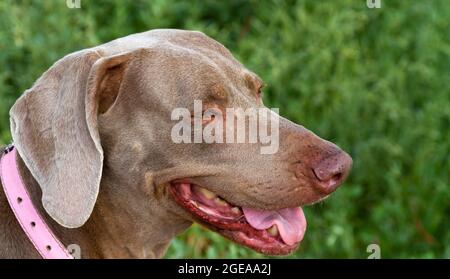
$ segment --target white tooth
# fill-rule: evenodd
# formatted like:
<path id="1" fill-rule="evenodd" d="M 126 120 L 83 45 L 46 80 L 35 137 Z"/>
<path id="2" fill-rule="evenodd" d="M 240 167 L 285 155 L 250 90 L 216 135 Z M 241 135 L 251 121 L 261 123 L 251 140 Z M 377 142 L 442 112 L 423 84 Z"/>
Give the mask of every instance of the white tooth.
<path id="1" fill-rule="evenodd" d="M 236 214 L 240 214 L 241 212 L 241 210 L 237 207 L 233 207 L 231 210 L 232 212 Z"/>
<path id="2" fill-rule="evenodd" d="M 210 191 L 204 188 L 198 187 L 199 191 L 203 194 L 203 196 L 210 200 L 215 199 L 217 195 Z"/>
<path id="3" fill-rule="evenodd" d="M 278 234 L 278 229 L 276 225 L 272 225 L 269 229 L 266 230 L 269 234 L 273 236 L 277 236 Z"/>
<path id="4" fill-rule="evenodd" d="M 214 200 L 215 203 L 221 206 L 229 206 L 229 204 L 224 200 L 218 197 L 217 196 Z"/>
<path id="5" fill-rule="evenodd" d="M 195 207 L 199 207 L 199 206 L 196 201 L 192 200 L 190 201 Z"/>

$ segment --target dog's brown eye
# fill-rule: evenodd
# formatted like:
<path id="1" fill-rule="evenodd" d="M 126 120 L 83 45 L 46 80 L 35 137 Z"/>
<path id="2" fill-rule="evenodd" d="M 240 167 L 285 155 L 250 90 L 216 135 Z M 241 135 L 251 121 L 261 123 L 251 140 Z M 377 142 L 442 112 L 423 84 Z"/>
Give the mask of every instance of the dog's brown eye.
<path id="1" fill-rule="evenodd" d="M 201 115 L 196 115 L 193 113 L 191 113 L 191 122 L 194 123 L 195 119 L 196 121 L 198 116 L 198 120 L 204 125 L 209 123 L 215 121 L 216 117 L 221 113 L 219 110 L 211 108 L 210 108 L 202 111 Z"/>
<path id="2" fill-rule="evenodd" d="M 262 91 L 265 86 L 266 85 L 261 85 L 258 89 L 257 95 L 260 99 L 262 96 L 263 92 Z"/>

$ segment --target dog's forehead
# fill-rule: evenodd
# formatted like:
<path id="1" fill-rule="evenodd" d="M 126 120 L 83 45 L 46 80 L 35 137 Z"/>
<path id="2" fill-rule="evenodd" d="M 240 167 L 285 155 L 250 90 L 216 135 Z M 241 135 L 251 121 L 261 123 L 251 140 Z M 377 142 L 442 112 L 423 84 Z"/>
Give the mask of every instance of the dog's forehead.
<path id="1" fill-rule="evenodd" d="M 174 75 L 176 68 L 191 68 L 190 75 L 203 75 L 203 77 L 213 79 L 219 75 L 226 78 L 233 83 L 238 81 L 251 88 L 263 85 L 261 79 L 240 63 L 225 46 L 201 32 L 172 29 L 156 29 L 150 31 L 131 35 L 110 42 L 100 46 L 102 52 L 111 55 L 117 54 L 124 51 L 132 51 L 138 49 L 148 49 L 149 51 L 146 55 L 158 53 L 160 58 L 162 58 Z M 160 68 L 164 71 L 164 66 Z"/>
<path id="2" fill-rule="evenodd" d="M 97 48 L 107 55 L 114 55 L 123 52 L 131 51 L 144 48 L 167 50 L 179 50 L 183 49 L 197 52 L 209 57 L 221 57 L 222 59 L 229 60 L 230 63 L 235 63 L 237 67 L 240 64 L 233 56 L 229 50 L 217 41 L 198 31 L 190 31 L 171 29 L 156 29 L 150 31 L 131 35 L 117 39 L 99 46 Z"/>
<path id="3" fill-rule="evenodd" d="M 106 44 L 102 46 L 102 52 L 112 55 L 125 51 L 139 50 L 139 61 L 135 61 L 133 69 L 130 73 L 134 76 L 143 92 L 152 92 L 156 87 L 159 92 L 171 92 L 175 94 L 162 94 L 162 103 L 167 102 L 167 107 L 188 103 L 198 99 L 205 100 L 215 96 L 220 99 L 233 100 L 237 101 L 241 99 L 245 100 L 249 96 L 254 95 L 263 84 L 260 78 L 235 59 L 230 51 L 224 46 L 201 32 L 166 29 L 161 30 L 154 30 L 121 38 Z"/>

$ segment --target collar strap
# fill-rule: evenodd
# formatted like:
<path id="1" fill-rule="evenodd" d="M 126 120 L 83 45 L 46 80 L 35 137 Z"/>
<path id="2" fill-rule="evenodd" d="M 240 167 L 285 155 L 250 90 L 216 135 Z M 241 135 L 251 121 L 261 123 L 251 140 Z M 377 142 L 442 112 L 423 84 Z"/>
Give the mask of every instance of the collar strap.
<path id="1" fill-rule="evenodd" d="M 10 206 L 17 220 L 30 241 L 31 241 L 35 248 L 44 259 L 73 259 L 73 257 L 62 244 L 53 233 L 32 203 L 30 196 L 20 176 L 16 160 L 17 152 L 13 145 L 6 148 L 0 162 L 0 176 L 4 191 Z"/>

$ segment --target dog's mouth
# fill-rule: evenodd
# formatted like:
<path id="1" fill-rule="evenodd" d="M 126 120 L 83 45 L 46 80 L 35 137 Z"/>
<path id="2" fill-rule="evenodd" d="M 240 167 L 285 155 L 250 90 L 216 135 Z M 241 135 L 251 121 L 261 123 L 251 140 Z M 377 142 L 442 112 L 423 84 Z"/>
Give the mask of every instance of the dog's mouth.
<path id="1" fill-rule="evenodd" d="M 205 225 L 212 230 L 217 231 L 225 237 L 235 242 L 253 249 L 263 254 L 276 255 L 283 255 L 291 253 L 296 249 L 303 238 L 306 228 L 306 220 L 302 210 L 300 207 L 270 211 L 241 207 L 234 205 L 220 197 L 214 193 L 202 187 L 188 183 L 171 183 L 170 190 L 175 201 L 193 216 L 196 221 Z"/>

